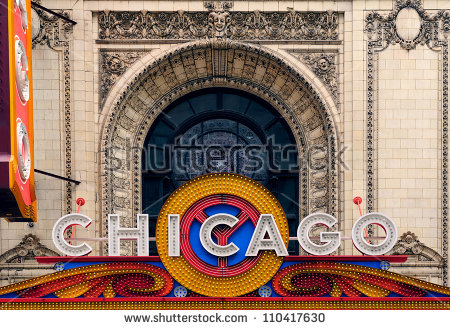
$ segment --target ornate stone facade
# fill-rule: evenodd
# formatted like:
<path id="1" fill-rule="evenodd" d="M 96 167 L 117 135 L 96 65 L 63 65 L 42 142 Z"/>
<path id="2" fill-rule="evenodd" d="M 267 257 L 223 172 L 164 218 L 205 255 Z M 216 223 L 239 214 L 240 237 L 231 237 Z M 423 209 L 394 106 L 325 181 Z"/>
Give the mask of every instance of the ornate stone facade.
<path id="1" fill-rule="evenodd" d="M 64 185 L 62 192 L 65 212 L 74 212 L 76 197 L 86 198 L 86 205 L 80 210 L 95 221 L 87 233 L 92 237 L 103 238 L 107 235 L 106 214 L 120 214 L 123 226 L 132 226 L 141 210 L 142 196 L 140 165 L 142 144 L 156 118 L 172 103 L 188 93 L 211 87 L 225 87 L 247 92 L 269 103 L 286 120 L 296 140 L 303 166 L 300 173 L 298 206 L 301 217 L 316 211 L 326 211 L 337 217 L 342 236 L 348 237 L 359 214 L 351 199 L 356 196 L 363 197 L 363 212 L 379 211 L 388 213 L 397 224 L 403 234 L 393 253 L 409 253 L 411 261 L 404 267 L 390 266 L 396 271 L 424 277 L 423 269 L 430 267 L 433 281 L 447 284 L 448 243 L 448 44 L 450 15 L 447 1 L 441 0 L 431 2 L 415 0 L 383 1 L 344 0 L 340 1 L 186 1 L 71 1 L 41 0 L 41 4 L 73 19 L 75 25 L 37 9 L 37 21 L 33 44 L 39 48 L 43 70 L 54 63 L 48 60 L 50 52 L 59 52 L 61 85 L 52 82 L 62 95 L 60 104 L 61 122 L 52 124 L 62 127 L 63 146 L 50 143 L 36 145 L 36 152 L 42 155 L 43 168 L 61 157 L 65 176 L 81 181 L 80 186 Z M 26 233 L 39 236 L 51 250 L 50 236 L 54 220 L 40 221 L 31 228 L 25 225 L 0 223 L 0 254 L 12 250 Z M 358 254 L 349 241 L 343 241 L 338 254 Z M 93 247 L 96 255 L 105 254 L 105 244 L 94 242 Z M 39 206 L 41 211 L 55 209 L 50 197 Z M 35 101 L 45 100 L 47 94 L 43 91 Z M 17 277 L 12 269 L 3 279 Z M 43 184 L 36 189 L 43 194 L 46 188 Z M 370 228 L 370 235 L 377 235 L 376 228 Z M 125 254 L 134 253 L 128 245 Z M 318 147 L 322 152 L 309 152 Z"/>
<path id="2" fill-rule="evenodd" d="M 32 234 L 28 234 L 22 238 L 22 240 L 16 247 L 12 249 L 7 251 L 0 256 L 0 263 L 19 263 L 23 264 L 26 260 L 30 260 L 34 261 L 34 257 L 47 256 L 58 256 L 59 254 L 48 248 L 44 245 L 40 243 L 40 239 Z"/>
<path id="3" fill-rule="evenodd" d="M 393 255 L 408 255 L 409 257 L 406 263 L 397 265 L 391 265 L 390 271 L 391 270 L 404 274 L 410 274 L 429 281 L 437 282 L 442 273 L 442 268 L 444 265 L 444 259 L 439 253 L 423 244 L 414 233 L 408 231 L 408 232 L 402 234 L 399 240 L 391 252 Z"/>
<path id="4" fill-rule="evenodd" d="M 386 14 L 382 14 L 374 11 L 367 14 L 365 20 L 365 31 L 368 37 L 367 60 L 367 158 L 368 165 L 367 176 L 367 195 L 368 211 L 376 210 L 376 175 L 377 171 L 375 158 L 376 150 L 375 130 L 376 106 L 376 63 L 378 55 L 392 45 L 399 44 L 403 49 L 412 50 L 419 45 L 424 45 L 435 52 L 442 52 L 442 89 L 441 94 L 442 102 L 441 123 L 442 127 L 441 142 L 441 184 L 442 188 L 441 201 L 442 208 L 441 219 L 442 223 L 441 232 L 444 263 L 442 268 L 444 285 L 448 280 L 448 209 L 449 205 L 448 184 L 448 94 L 449 85 L 448 81 L 449 53 L 448 37 L 450 32 L 450 10 L 442 10 L 432 14 L 423 9 L 422 0 L 397 0 L 392 11 Z M 417 24 L 414 28 L 403 28 L 399 20 L 401 13 L 406 13 L 408 21 Z"/>
<path id="5" fill-rule="evenodd" d="M 30 277 L 36 274 L 44 274 L 50 272 L 53 268 L 53 266 L 43 265 L 38 265 L 34 258 L 44 256 L 58 256 L 59 254 L 40 243 L 40 239 L 31 233 L 23 237 L 20 243 L 13 248 L 0 255 L 0 285 L 7 285 Z"/>
<path id="6" fill-rule="evenodd" d="M 335 52 L 311 53 L 312 52 L 303 53 L 291 52 L 291 54 L 297 57 L 309 67 L 321 80 L 327 87 L 329 91 L 332 96 L 335 103 L 338 104 L 339 102 L 338 74 L 338 55 L 336 51 Z"/>
<path id="7" fill-rule="evenodd" d="M 411 232 L 407 232 L 402 235 L 397 243 L 393 249 L 392 254 L 397 255 L 413 255 L 418 256 L 418 261 L 434 261 L 439 263 L 439 266 L 442 266 L 443 262 L 443 258 L 435 251 L 426 246 L 418 240 L 418 238 L 415 234 Z"/>
<path id="8" fill-rule="evenodd" d="M 120 76 L 134 63 L 142 56 L 148 52 L 144 50 L 133 50 L 128 51 L 124 50 L 113 50 L 105 49 L 101 51 L 100 70 L 100 78 L 102 82 L 99 93 L 99 103 L 101 107 L 104 105 L 104 102 L 110 90 Z"/>
<path id="9" fill-rule="evenodd" d="M 71 66 L 70 59 L 71 49 L 70 42 L 72 30 L 72 24 L 45 12 L 38 8 L 33 8 L 37 14 L 36 18 L 39 22 L 39 30 L 35 32 L 33 39 L 33 48 L 37 45 L 46 45 L 51 49 L 58 52 L 62 52 L 63 67 L 62 72 L 64 83 L 63 93 L 64 97 L 64 130 L 65 146 L 64 150 L 65 162 L 65 177 L 70 178 L 72 177 L 72 113 L 71 86 L 72 82 L 71 75 Z M 66 182 L 66 213 L 72 213 L 72 183 Z M 69 14 L 63 10 L 61 14 L 69 18 Z"/>

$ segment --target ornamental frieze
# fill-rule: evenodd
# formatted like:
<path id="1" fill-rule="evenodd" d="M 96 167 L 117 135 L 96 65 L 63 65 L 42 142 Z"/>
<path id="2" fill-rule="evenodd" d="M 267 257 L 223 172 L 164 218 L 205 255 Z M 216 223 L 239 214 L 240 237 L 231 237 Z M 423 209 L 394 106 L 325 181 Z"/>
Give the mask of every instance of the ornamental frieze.
<path id="1" fill-rule="evenodd" d="M 262 12 L 258 10 L 250 12 L 231 12 L 224 8 L 218 9 L 211 6 L 211 11 L 195 12 L 186 12 L 182 10 L 173 12 L 125 11 L 104 11 L 98 13 L 99 33 L 97 37 L 101 40 L 122 40 L 126 39 L 143 40 L 177 39 L 190 40 L 201 38 L 228 38 L 236 40 L 294 40 L 317 41 L 331 41 L 338 40 L 338 13 L 329 11 L 325 12 L 300 12 L 292 10 L 285 12 Z"/>

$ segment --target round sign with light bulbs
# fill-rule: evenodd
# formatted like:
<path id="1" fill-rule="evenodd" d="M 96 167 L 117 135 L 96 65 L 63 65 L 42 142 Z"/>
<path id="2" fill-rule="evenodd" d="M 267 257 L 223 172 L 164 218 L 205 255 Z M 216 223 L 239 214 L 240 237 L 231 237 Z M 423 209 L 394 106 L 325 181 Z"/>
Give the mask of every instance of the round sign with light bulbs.
<path id="1" fill-rule="evenodd" d="M 156 237 L 158 252 L 164 265 L 174 279 L 188 289 L 200 294 L 212 297 L 230 297 L 243 295 L 255 291 L 269 281 L 279 269 L 287 252 L 289 236 L 287 220 L 283 210 L 276 198 L 262 185 L 246 177 L 235 174 L 218 173 L 201 176 L 188 182 L 180 187 L 168 198 L 161 211 L 157 222 Z"/>

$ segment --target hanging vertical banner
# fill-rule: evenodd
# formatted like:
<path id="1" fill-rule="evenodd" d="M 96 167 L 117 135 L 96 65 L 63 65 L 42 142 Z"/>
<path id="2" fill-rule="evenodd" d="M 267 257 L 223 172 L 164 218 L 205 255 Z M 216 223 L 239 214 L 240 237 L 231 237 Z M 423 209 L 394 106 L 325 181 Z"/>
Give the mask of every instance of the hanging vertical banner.
<path id="1" fill-rule="evenodd" d="M 4 217 L 9 221 L 36 221 L 36 200 L 34 186 L 34 162 L 32 88 L 32 59 L 31 0 L 7 0 L 8 6 L 0 6 L 0 202 L 0 217 Z"/>

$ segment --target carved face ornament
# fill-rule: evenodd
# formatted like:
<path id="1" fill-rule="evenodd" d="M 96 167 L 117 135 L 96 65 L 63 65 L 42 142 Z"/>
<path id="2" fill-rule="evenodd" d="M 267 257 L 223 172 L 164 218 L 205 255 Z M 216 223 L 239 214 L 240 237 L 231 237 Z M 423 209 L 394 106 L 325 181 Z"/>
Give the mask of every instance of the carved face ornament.
<path id="1" fill-rule="evenodd" d="M 319 68 L 323 71 L 327 71 L 329 69 L 330 65 L 330 64 L 326 58 L 323 58 L 319 59 L 317 63 Z"/>
<path id="2" fill-rule="evenodd" d="M 225 29 L 227 24 L 230 20 L 228 12 L 225 12 L 219 13 L 214 12 L 210 14 L 210 23 L 212 23 L 213 27 L 215 30 L 215 32 L 223 33 Z"/>

